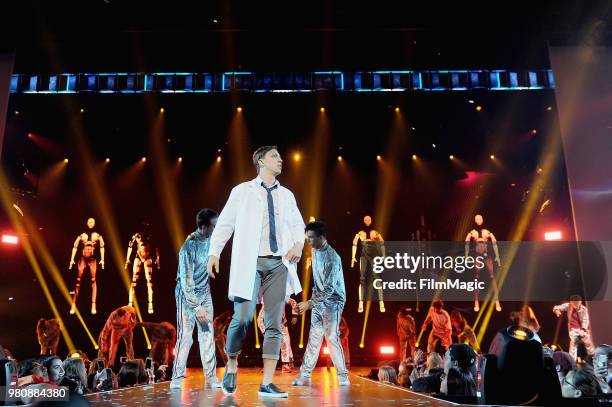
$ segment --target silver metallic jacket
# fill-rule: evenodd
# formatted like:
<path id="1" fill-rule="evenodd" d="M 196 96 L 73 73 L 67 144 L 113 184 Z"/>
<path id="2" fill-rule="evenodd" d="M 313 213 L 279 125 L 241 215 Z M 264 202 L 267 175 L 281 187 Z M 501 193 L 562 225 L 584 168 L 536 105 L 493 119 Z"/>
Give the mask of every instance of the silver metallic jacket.
<path id="1" fill-rule="evenodd" d="M 327 306 L 336 305 L 344 305 L 346 299 L 344 279 L 342 265 L 340 257 L 334 249 L 327 243 L 323 249 L 319 250 L 312 249 L 312 261 L 313 289 L 312 296 L 310 300 L 313 307 L 323 305 Z"/>
<path id="2" fill-rule="evenodd" d="M 177 284 L 180 285 L 185 301 L 194 309 L 202 303 L 203 294 L 209 294 L 209 277 L 207 271 L 208 255 L 210 243 L 210 237 L 206 238 L 201 232 L 195 231 L 188 236 L 179 253 L 179 262 L 177 276 Z"/>

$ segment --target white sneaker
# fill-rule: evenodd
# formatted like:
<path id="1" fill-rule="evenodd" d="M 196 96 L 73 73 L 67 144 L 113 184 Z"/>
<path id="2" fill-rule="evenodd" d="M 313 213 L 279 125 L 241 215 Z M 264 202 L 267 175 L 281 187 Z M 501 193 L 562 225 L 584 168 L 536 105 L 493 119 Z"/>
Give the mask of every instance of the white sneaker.
<path id="1" fill-rule="evenodd" d="M 207 379 L 205 385 L 205 389 L 218 389 L 222 387 L 221 382 L 220 384 L 219 380 L 215 377 L 211 379 Z"/>
<path id="2" fill-rule="evenodd" d="M 350 385 L 350 381 L 348 377 L 348 375 L 344 376 L 338 376 L 338 385 L 341 386 L 348 386 Z"/>
<path id="3" fill-rule="evenodd" d="M 304 377 L 301 375 L 300 375 L 293 381 L 292 385 L 295 386 L 311 386 L 312 382 L 310 377 Z"/>
<path id="4" fill-rule="evenodd" d="M 170 389 L 181 389 L 183 380 L 184 379 L 180 378 L 178 379 L 172 379 L 170 385 Z"/>

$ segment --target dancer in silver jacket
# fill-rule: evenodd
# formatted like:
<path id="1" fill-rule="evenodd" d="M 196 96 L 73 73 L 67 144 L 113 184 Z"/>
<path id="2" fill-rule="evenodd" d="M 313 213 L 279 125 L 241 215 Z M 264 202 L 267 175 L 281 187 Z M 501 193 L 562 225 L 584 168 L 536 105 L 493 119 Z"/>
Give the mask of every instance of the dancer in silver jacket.
<path id="1" fill-rule="evenodd" d="M 337 372 L 339 385 L 349 385 L 348 373 L 343 350 L 340 341 L 339 325 L 346 297 L 342 266 L 340 258 L 336 251 L 330 246 L 326 239 L 326 229 L 324 223 L 317 221 L 308 224 L 305 229 L 308 241 L 312 248 L 312 267 L 313 289 L 311 299 L 300 303 L 299 310 L 301 314 L 311 309 L 311 324 L 307 346 L 305 351 L 300 375 L 294 380 L 293 385 L 298 386 L 310 385 L 312 371 L 316 365 L 322 341 L 324 337 L 330 352 L 330 355 Z"/>
<path id="2" fill-rule="evenodd" d="M 203 209 L 196 216 L 197 230 L 189 235 L 180 250 L 177 277 L 177 283 L 175 292 L 177 309 L 177 339 L 175 349 L 175 356 L 171 388 L 180 388 L 184 377 L 189 352 L 193 342 L 193 329 L 197 321 L 198 338 L 201 360 L 205 375 L 207 388 L 219 388 L 220 384 L 216 376 L 216 361 L 213 322 L 213 306 L 207 270 L 208 255 L 210 244 L 210 238 L 218 217 L 217 213 L 209 209 Z"/>

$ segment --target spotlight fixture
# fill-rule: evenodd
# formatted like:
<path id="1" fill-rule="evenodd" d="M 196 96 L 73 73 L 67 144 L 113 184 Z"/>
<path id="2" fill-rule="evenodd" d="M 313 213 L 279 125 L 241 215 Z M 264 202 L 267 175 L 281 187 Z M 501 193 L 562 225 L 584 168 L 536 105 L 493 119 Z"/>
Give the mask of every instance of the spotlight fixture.
<path id="1" fill-rule="evenodd" d="M 395 109 L 395 112 L 399 113 L 400 112 L 400 108 L 399 107 L 395 107 L 394 111 Z"/>
<path id="2" fill-rule="evenodd" d="M 342 161 L 343 159 L 343 157 L 339 155 L 337 158 L 338 161 Z"/>
<path id="3" fill-rule="evenodd" d="M 451 154 L 449 157 L 450 160 L 454 160 L 455 159 L 454 155 Z"/>
<path id="4" fill-rule="evenodd" d="M 183 160 L 182 157 L 178 157 L 178 161 L 180 164 Z"/>
<path id="5" fill-rule="evenodd" d="M 295 161 L 300 161 L 301 157 L 302 156 L 298 153 L 295 153 L 293 157 Z"/>
<path id="6" fill-rule="evenodd" d="M 558 231 L 553 231 L 545 232 L 544 234 L 544 238 L 546 241 L 561 240 L 562 238 L 562 232 L 557 230 Z"/>
<path id="7" fill-rule="evenodd" d="M 380 353 L 383 354 L 393 354 L 395 353 L 394 348 L 393 346 L 381 346 L 380 349 Z"/>
<path id="8" fill-rule="evenodd" d="M 85 109 L 84 108 L 80 108 L 80 113 L 84 113 Z"/>
<path id="9" fill-rule="evenodd" d="M 165 111 L 163 107 L 160 108 L 160 113 L 164 113 L 164 111 Z"/>
<path id="10" fill-rule="evenodd" d="M 492 154 L 491 153 L 490 158 L 491 160 L 495 160 L 496 158 L 496 156 Z"/>
<path id="11" fill-rule="evenodd" d="M 69 159 L 68 158 L 64 158 L 64 162 L 67 163 L 69 162 Z"/>
<path id="12" fill-rule="evenodd" d="M 323 107 L 321 107 L 320 110 L 320 112 L 324 113 L 325 112 L 325 108 Z"/>
<path id="13" fill-rule="evenodd" d="M 237 112 L 241 113 L 239 112 L 242 112 L 243 109 L 241 108 L 243 107 L 237 107 L 236 111 L 237 109 Z"/>
<path id="14" fill-rule="evenodd" d="M 106 158 L 105 161 L 107 163 L 111 162 L 110 161 L 110 158 Z"/>
<path id="15" fill-rule="evenodd" d="M 15 110 L 14 113 L 17 117 L 20 113 L 18 110 Z"/>
<path id="16" fill-rule="evenodd" d="M 417 160 L 417 155 L 413 154 L 412 156 L 412 160 Z"/>
<path id="17" fill-rule="evenodd" d="M 482 111 L 482 106 L 478 105 L 480 106 L 476 106 L 476 111 L 478 111 L 478 112 Z"/>
<path id="18" fill-rule="evenodd" d="M 219 163 L 220 163 L 222 158 L 220 157 L 222 156 L 217 156 L 216 162 Z"/>
<path id="19" fill-rule="evenodd" d="M 147 158 L 146 160 L 146 157 L 142 157 L 141 160 L 141 162 L 146 162 Z"/>
<path id="20" fill-rule="evenodd" d="M 376 158 L 379 162 L 380 161 L 382 157 L 379 155 L 377 155 Z"/>

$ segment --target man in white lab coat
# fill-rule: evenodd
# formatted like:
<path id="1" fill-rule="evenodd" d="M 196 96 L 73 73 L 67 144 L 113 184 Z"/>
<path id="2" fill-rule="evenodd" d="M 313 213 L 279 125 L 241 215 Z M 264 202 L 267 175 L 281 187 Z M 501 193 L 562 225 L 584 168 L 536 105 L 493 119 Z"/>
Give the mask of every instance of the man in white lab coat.
<path id="1" fill-rule="evenodd" d="M 211 239 L 208 267 L 208 274 L 214 278 L 214 272 L 219 272 L 219 257 L 227 241 L 234 234 L 232 250 L 228 297 L 234 304 L 234 313 L 227 332 L 226 352 L 229 359 L 225 369 L 222 387 L 226 394 L 235 394 L 237 381 L 237 358 L 240 353 L 248 328 L 253 319 L 256 303 L 263 299 L 265 305 L 265 331 L 262 355 L 265 370 L 258 394 L 263 397 L 288 397 L 287 393 L 275 386 L 272 381 L 279 355 L 282 332 L 281 324 L 284 305 L 289 296 L 301 292 L 301 286 L 297 274 L 297 264 L 301 257 L 304 243 L 304 223 L 292 192 L 280 185 L 276 179 L 282 170 L 282 160 L 276 146 L 266 146 L 258 148 L 252 156 L 258 174 L 255 179 L 240 184 L 233 188 L 228 200 L 219 217 Z"/>

